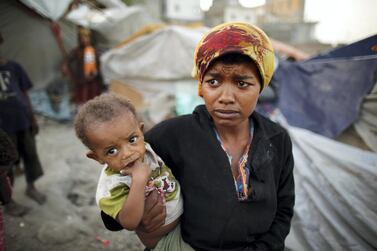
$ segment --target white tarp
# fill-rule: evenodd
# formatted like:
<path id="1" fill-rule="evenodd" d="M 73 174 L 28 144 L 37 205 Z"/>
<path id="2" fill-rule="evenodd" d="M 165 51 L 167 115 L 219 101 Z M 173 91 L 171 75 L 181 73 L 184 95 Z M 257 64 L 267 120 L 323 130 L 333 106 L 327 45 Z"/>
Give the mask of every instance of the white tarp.
<path id="1" fill-rule="evenodd" d="M 91 9 L 89 6 L 82 4 L 69 12 L 65 18 L 70 21 L 78 25 L 85 26 L 83 27 L 93 28 L 96 24 L 104 22 L 109 18 L 106 14 L 106 13 L 96 9 Z"/>
<path id="2" fill-rule="evenodd" d="M 295 178 L 296 196 L 295 213 L 292 223 L 292 228 L 286 243 L 288 249 L 300 251 L 347 250 L 355 250 L 364 251 L 377 250 L 377 154 L 372 152 L 362 150 L 313 133 L 306 130 L 287 126 L 293 142 L 293 148 L 295 163 Z"/>
<path id="3" fill-rule="evenodd" d="M 78 25 L 84 26 L 99 32 L 110 46 L 114 46 L 122 41 L 145 25 L 157 22 L 146 11 L 142 6 L 133 6 L 129 7 L 119 0 L 112 0 L 110 1 L 101 1 L 107 7 L 103 9 L 96 9 L 84 4 L 79 5 L 77 8 L 72 10 L 65 18 L 70 21 Z"/>
<path id="4" fill-rule="evenodd" d="M 21 0 L 21 2 L 33 9 L 41 15 L 55 21 L 59 20 L 63 15 L 72 1 L 73 0 Z"/>
<path id="5" fill-rule="evenodd" d="M 139 79 L 150 80 L 153 85 L 153 80 L 170 80 L 191 79 L 191 73 L 193 65 L 193 56 L 196 45 L 204 33 L 204 29 L 193 29 L 172 25 L 138 38 L 136 40 L 121 47 L 112 49 L 103 54 L 101 58 L 102 72 L 106 81 L 113 79 L 121 79 L 127 80 Z"/>
<path id="6" fill-rule="evenodd" d="M 377 152 L 377 82 L 376 82 L 371 92 L 366 96 L 364 98 L 360 108 L 360 115 L 356 122 L 355 120 L 354 126 L 357 132 L 364 141 L 373 151 Z"/>

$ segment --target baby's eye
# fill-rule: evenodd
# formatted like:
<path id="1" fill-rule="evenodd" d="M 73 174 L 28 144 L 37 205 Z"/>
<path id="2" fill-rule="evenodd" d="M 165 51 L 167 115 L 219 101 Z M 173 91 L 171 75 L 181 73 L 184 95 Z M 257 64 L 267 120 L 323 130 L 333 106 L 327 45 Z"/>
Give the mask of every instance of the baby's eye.
<path id="1" fill-rule="evenodd" d="M 108 155 L 113 156 L 117 154 L 118 153 L 118 149 L 114 148 L 110 148 L 106 153 Z"/>
<path id="2" fill-rule="evenodd" d="M 211 80 L 207 80 L 206 83 L 207 83 L 211 86 L 216 86 L 220 83 L 215 79 L 209 79 Z"/>
<path id="3" fill-rule="evenodd" d="M 249 84 L 243 81 L 240 81 L 237 83 L 238 87 L 243 88 L 245 88 L 249 86 Z"/>
<path id="4" fill-rule="evenodd" d="M 137 136 L 133 136 L 129 138 L 129 143 L 135 143 L 137 141 L 138 137 Z"/>

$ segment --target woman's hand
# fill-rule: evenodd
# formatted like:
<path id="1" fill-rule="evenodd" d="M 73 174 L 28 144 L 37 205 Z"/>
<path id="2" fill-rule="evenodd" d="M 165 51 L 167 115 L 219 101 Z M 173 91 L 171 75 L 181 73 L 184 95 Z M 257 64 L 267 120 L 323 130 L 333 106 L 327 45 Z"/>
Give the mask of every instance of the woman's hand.
<path id="1" fill-rule="evenodd" d="M 143 217 L 141 222 L 137 230 L 139 232 L 151 233 L 159 228 L 164 225 L 166 216 L 166 209 L 165 204 L 164 206 L 159 198 L 160 195 L 158 194 L 157 190 L 154 190 L 146 197 Z"/>

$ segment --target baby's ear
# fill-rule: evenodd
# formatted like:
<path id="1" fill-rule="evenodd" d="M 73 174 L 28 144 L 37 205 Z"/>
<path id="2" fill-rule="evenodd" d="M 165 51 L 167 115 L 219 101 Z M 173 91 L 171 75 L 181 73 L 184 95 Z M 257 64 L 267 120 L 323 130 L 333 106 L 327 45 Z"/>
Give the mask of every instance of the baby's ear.
<path id="1" fill-rule="evenodd" d="M 96 153 L 92 151 L 88 151 L 86 155 L 87 157 L 96 161 L 100 163 L 100 164 L 104 164 L 104 162 L 99 159 Z"/>
<path id="2" fill-rule="evenodd" d="M 143 132 L 144 134 L 144 123 L 142 122 L 140 122 L 139 127 L 142 133 Z"/>

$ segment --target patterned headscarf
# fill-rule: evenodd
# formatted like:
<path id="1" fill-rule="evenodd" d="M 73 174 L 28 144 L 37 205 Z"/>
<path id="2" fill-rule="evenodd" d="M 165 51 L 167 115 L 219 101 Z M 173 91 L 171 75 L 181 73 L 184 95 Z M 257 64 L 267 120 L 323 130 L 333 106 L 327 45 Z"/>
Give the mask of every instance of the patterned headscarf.
<path id="1" fill-rule="evenodd" d="M 274 53 L 271 42 L 265 33 L 261 29 L 249 24 L 237 22 L 229 22 L 217 26 L 211 29 L 201 40 L 195 49 L 194 58 L 194 67 L 191 75 L 199 80 L 199 96 L 202 96 L 202 82 L 205 74 L 211 62 L 216 58 L 222 55 L 230 53 L 239 53 L 249 56 L 255 63 L 260 73 L 262 79 L 261 90 L 267 86 L 271 80 L 274 68 Z"/>

